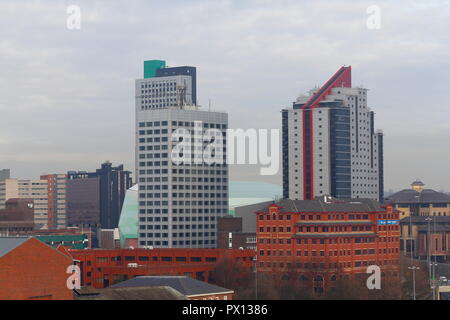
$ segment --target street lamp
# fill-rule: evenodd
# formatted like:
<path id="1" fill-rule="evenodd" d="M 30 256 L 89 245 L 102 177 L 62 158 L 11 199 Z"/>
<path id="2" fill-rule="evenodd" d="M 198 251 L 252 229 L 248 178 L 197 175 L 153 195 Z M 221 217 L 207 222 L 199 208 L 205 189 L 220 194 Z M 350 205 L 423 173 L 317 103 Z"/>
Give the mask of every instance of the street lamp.
<path id="1" fill-rule="evenodd" d="M 432 282 L 431 284 L 432 279 L 431 272 L 431 235 L 430 224 L 432 220 L 432 218 L 428 217 L 424 220 L 428 222 L 428 230 L 427 234 L 428 238 L 428 243 L 427 248 L 428 253 L 427 258 L 429 273 L 430 287 L 432 287 Z"/>
<path id="2" fill-rule="evenodd" d="M 420 268 L 414 265 L 414 246 L 415 248 L 414 241 L 412 225 L 412 213 L 410 210 L 409 215 L 409 239 L 410 247 L 409 247 L 411 254 L 411 266 L 407 269 L 412 270 L 413 280 L 413 297 L 415 301 L 416 299 L 416 270 L 419 270 Z M 420 196 L 416 196 L 417 199 Z M 419 199 L 416 200 L 419 201 Z"/>
<path id="3" fill-rule="evenodd" d="M 431 247 L 432 245 L 431 228 L 430 224 L 432 220 L 433 222 L 433 234 L 436 235 L 436 218 L 434 215 L 433 218 L 429 217 L 425 219 L 428 223 L 428 238 L 429 236 L 428 255 L 429 274 L 430 282 L 430 286 L 432 290 L 433 298 L 433 300 L 435 300 L 436 282 L 436 266 L 438 265 L 436 259 L 437 259 L 436 254 L 437 256 L 437 247 L 435 246 L 434 258 L 434 262 L 431 262 Z"/>
<path id="4" fill-rule="evenodd" d="M 416 300 L 416 293 L 415 278 L 415 274 L 416 270 L 420 269 L 419 267 L 415 266 L 414 265 L 413 254 L 414 256 L 414 242 L 413 237 L 412 222 L 412 218 L 411 211 L 409 216 L 410 224 L 409 233 L 410 243 L 411 262 L 411 266 L 407 268 L 411 270 L 412 270 L 413 280 L 413 300 Z"/>
<path id="5" fill-rule="evenodd" d="M 254 257 L 254 264 L 255 280 L 255 300 L 258 300 L 258 281 L 257 264 L 258 263 L 257 256 L 257 252 Z"/>
<path id="6" fill-rule="evenodd" d="M 436 278 L 436 272 L 437 260 L 436 262 L 437 256 L 437 244 L 435 240 L 434 256 L 433 271 L 433 279 L 434 283 L 433 288 L 433 300 L 435 300 L 435 296 Z M 433 227 L 433 233 L 435 238 L 436 236 L 436 217 L 434 214 L 433 218 L 433 222 L 434 226 Z"/>
<path id="7" fill-rule="evenodd" d="M 437 282 L 435 278 L 435 268 L 438 264 L 435 262 L 431 263 L 430 265 L 433 269 L 433 278 L 431 286 L 433 295 L 433 300 L 437 300 L 435 298 L 436 286 Z"/>
<path id="8" fill-rule="evenodd" d="M 410 266 L 412 267 L 408 267 L 408 269 L 412 270 L 413 278 L 413 300 L 416 300 L 416 295 L 415 278 L 415 271 L 420 269 L 420 267 L 414 266 Z"/>

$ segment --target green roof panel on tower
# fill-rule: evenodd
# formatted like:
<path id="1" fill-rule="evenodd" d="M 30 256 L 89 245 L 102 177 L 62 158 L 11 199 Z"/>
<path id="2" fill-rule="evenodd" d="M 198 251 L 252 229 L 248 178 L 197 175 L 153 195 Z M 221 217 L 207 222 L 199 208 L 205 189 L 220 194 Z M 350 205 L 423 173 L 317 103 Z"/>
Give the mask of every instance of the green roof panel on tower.
<path id="1" fill-rule="evenodd" d="M 156 73 L 156 70 L 167 67 L 166 66 L 166 62 L 162 60 L 146 60 L 148 61 L 144 61 L 144 77 L 145 79 L 155 77 Z"/>
<path id="2" fill-rule="evenodd" d="M 119 222 L 118 226 L 119 230 L 121 245 L 123 246 L 126 239 L 133 238 L 138 238 L 138 185 L 136 184 L 131 188 L 126 191 L 126 193 L 122 208 Z"/>

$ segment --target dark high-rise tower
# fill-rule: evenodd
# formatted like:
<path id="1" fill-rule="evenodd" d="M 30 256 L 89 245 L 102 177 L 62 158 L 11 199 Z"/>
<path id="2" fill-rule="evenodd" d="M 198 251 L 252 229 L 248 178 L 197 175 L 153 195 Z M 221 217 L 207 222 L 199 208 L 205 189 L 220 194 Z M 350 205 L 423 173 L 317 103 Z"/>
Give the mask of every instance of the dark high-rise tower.
<path id="1" fill-rule="evenodd" d="M 0 170 L 0 181 L 3 181 L 10 178 L 10 169 L 4 169 Z"/>
<path id="2" fill-rule="evenodd" d="M 130 188 L 132 183 L 129 171 L 125 171 L 123 165 L 113 167 L 111 163 L 107 161 L 101 165 L 101 168 L 89 173 L 83 171 L 79 172 L 72 171 L 68 172 L 69 185 L 68 196 L 70 200 L 69 220 L 76 225 L 90 224 L 95 225 L 103 229 L 112 229 L 117 228 L 123 203 L 125 196 L 126 190 Z M 80 186 L 97 194 L 88 198 L 80 199 Z M 85 182 L 69 182 L 72 180 L 80 180 L 81 178 Z M 99 206 L 99 217 L 95 217 L 97 212 Z M 83 214 L 87 220 L 83 222 Z M 83 201 L 83 203 L 78 203 L 78 201 Z M 100 224 L 96 225 L 97 220 Z"/>
<path id="3" fill-rule="evenodd" d="M 102 229 L 110 229 L 117 228 L 123 203 L 127 189 L 131 188 L 131 180 L 130 176 L 131 172 L 125 171 L 123 165 L 120 165 L 114 168 L 110 162 L 106 162 L 101 165 L 101 169 L 97 169 L 96 172 L 100 180 L 100 224 Z"/>

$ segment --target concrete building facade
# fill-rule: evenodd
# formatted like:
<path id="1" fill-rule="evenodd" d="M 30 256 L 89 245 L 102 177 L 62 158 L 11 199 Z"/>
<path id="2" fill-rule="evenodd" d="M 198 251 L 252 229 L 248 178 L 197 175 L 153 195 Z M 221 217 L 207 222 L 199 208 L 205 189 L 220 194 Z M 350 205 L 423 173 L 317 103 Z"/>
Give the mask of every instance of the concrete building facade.
<path id="1" fill-rule="evenodd" d="M 202 111 L 195 104 L 195 76 L 192 67 L 160 69 L 155 76 L 136 80 L 136 175 L 139 186 L 139 247 L 175 248 L 216 248 L 217 218 L 228 213 L 228 168 L 226 162 L 226 148 L 221 147 L 217 154 L 221 163 L 208 164 L 205 160 L 204 148 L 213 141 L 221 141 L 226 146 L 226 130 L 228 126 L 228 118 L 227 113 Z M 173 162 L 173 157 L 180 157 L 181 161 Z M 178 152 L 173 152 L 176 146 L 181 147 Z M 177 132 L 177 140 L 174 140 L 173 132 Z M 214 131 L 216 136 L 209 135 Z"/>
<path id="2" fill-rule="evenodd" d="M 41 176 L 40 179 L 46 181 L 47 185 L 47 192 L 48 198 L 47 205 L 48 203 L 47 218 L 47 229 L 65 229 L 67 225 L 66 214 L 67 207 L 66 200 L 66 188 L 67 174 L 47 174 Z"/>
<path id="3" fill-rule="evenodd" d="M 5 208 L 6 202 L 10 199 L 32 199 L 34 204 L 33 208 L 34 210 L 34 217 L 36 228 L 46 228 L 48 224 L 48 196 L 47 181 L 43 180 L 27 180 L 11 179 L 9 178 L 4 180 L 0 181 L 0 210 Z"/>
<path id="4" fill-rule="evenodd" d="M 34 218 L 35 224 L 37 229 L 46 228 L 48 227 L 48 185 L 46 180 L 18 180 L 18 197 L 21 199 L 32 199 L 34 203 Z"/>
<path id="5" fill-rule="evenodd" d="M 8 178 L 6 179 L 0 180 L 0 209 L 4 209 L 5 208 L 5 204 L 7 200 L 13 198 L 17 198 L 19 197 L 18 186 L 18 180 L 16 179 L 12 179 Z"/>

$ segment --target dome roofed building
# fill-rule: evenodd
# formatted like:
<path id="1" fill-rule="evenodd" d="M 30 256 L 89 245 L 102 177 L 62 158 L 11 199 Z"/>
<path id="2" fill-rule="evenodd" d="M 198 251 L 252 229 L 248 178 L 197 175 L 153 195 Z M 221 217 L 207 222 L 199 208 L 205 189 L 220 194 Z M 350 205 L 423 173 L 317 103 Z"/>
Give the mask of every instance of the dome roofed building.
<path id="1" fill-rule="evenodd" d="M 419 180 L 418 179 L 414 181 L 411 185 L 412 189 L 418 192 L 419 192 L 423 191 L 425 184 Z"/>
<path id="2" fill-rule="evenodd" d="M 385 203 L 390 204 L 400 212 L 400 248 L 403 253 L 408 256 L 412 255 L 416 258 L 422 259 L 426 259 L 428 255 L 435 256 L 438 262 L 445 262 L 450 260 L 450 247 L 446 245 L 450 240 L 450 195 L 430 189 L 426 189 L 424 183 L 417 179 L 411 184 L 411 188 L 402 190 L 391 195 L 385 199 Z"/>
<path id="3" fill-rule="evenodd" d="M 401 211 L 400 217 L 404 218 L 410 215 L 415 216 L 450 216 L 450 195 L 430 189 L 424 188 L 425 184 L 421 181 L 417 180 L 411 184 L 411 189 L 405 189 L 391 195 L 385 199 L 385 203 L 393 204 L 395 208 Z"/>

